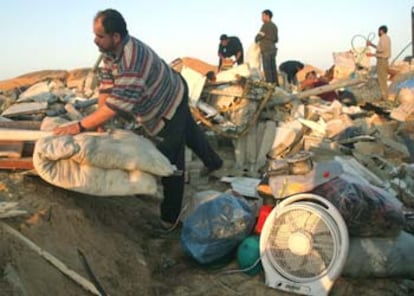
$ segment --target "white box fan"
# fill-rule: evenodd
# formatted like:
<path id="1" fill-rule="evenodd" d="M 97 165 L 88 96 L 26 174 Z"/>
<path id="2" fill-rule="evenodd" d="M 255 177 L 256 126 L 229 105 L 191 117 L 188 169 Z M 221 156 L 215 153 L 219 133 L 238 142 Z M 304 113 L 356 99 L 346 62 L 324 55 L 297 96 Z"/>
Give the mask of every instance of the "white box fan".
<path id="1" fill-rule="evenodd" d="M 297 194 L 284 200 L 272 210 L 264 223 L 260 239 L 260 253 L 265 275 L 266 285 L 273 288 L 299 294 L 320 296 L 328 294 L 335 281 L 340 275 L 348 255 L 349 239 L 346 225 L 339 211 L 327 200 L 317 195 L 311 194 Z"/>

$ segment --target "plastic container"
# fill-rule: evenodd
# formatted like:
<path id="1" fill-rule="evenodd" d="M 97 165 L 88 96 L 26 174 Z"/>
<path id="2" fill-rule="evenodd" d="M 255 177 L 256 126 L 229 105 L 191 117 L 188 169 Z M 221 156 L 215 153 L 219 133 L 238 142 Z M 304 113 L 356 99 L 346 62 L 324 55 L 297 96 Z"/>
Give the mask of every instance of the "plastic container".
<path id="1" fill-rule="evenodd" d="M 237 260 L 240 267 L 247 275 L 254 276 L 260 273 L 263 269 L 260 259 L 260 241 L 259 236 L 255 235 L 248 237 L 242 241 L 237 250 Z"/>
<path id="2" fill-rule="evenodd" d="M 264 224 L 267 218 L 271 211 L 272 211 L 273 207 L 272 205 L 262 205 L 259 211 L 258 220 L 255 228 L 255 232 L 256 234 L 260 234 L 262 230 Z"/>

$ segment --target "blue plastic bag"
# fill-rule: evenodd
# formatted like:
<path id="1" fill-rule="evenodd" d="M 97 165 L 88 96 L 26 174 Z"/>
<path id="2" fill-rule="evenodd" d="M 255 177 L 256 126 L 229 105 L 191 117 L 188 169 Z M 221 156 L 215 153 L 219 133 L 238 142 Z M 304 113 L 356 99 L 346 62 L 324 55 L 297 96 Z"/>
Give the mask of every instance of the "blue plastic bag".
<path id="1" fill-rule="evenodd" d="M 211 263 L 230 254 L 237 248 L 238 244 L 250 234 L 255 222 L 253 211 L 246 201 L 229 193 L 224 193 L 216 198 L 200 205 L 183 221 L 183 226 L 181 236 L 181 240 L 184 251 L 201 264 Z"/>

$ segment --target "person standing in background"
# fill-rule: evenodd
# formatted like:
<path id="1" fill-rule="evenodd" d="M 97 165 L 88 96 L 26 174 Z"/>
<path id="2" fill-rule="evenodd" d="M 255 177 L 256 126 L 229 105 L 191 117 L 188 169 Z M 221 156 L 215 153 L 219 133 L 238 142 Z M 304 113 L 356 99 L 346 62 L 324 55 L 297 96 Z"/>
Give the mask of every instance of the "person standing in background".
<path id="1" fill-rule="evenodd" d="M 279 86 L 277 70 L 276 63 L 276 59 L 277 49 L 275 44 L 278 42 L 278 29 L 276 25 L 272 22 L 273 12 L 267 9 L 262 12 L 262 18 L 263 24 L 259 32 L 255 38 L 255 42 L 259 44 L 261 52 L 262 58 L 263 69 L 265 77 L 266 82 L 274 83 Z"/>
<path id="2" fill-rule="evenodd" d="M 388 30 L 387 26 L 384 25 L 379 27 L 378 31 L 379 41 L 377 46 L 372 43 L 371 41 L 367 41 L 367 46 L 370 46 L 376 48 L 376 53 L 367 53 L 367 57 L 377 57 L 376 71 L 377 69 L 377 77 L 383 100 L 388 100 L 388 88 L 387 81 L 389 65 L 389 59 L 391 55 L 391 42 L 390 38 L 387 34 Z"/>
<path id="3" fill-rule="evenodd" d="M 220 37 L 220 42 L 218 52 L 219 60 L 219 64 L 218 69 L 219 71 L 223 70 L 224 67 L 223 63 L 225 60 L 230 58 L 234 56 L 236 60 L 234 60 L 231 65 L 232 67 L 235 62 L 239 65 L 243 64 L 244 59 L 243 54 L 243 47 L 238 37 L 232 36 L 230 37 L 224 34 L 223 33 Z"/>

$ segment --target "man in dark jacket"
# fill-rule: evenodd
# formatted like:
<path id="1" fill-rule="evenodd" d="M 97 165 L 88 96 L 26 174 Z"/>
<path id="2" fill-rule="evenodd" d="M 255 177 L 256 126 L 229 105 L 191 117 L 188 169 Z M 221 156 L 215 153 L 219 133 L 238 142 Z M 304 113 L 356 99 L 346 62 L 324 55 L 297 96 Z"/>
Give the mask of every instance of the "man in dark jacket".
<path id="1" fill-rule="evenodd" d="M 287 75 L 287 83 L 297 85 L 298 83 L 297 77 L 296 74 L 301 70 L 304 68 L 304 64 L 298 61 L 294 60 L 288 60 L 279 65 L 279 70 Z"/>
<path id="2" fill-rule="evenodd" d="M 276 63 L 276 59 L 277 49 L 275 44 L 278 42 L 278 30 L 276 25 L 272 21 L 273 13 L 269 10 L 264 10 L 262 13 L 262 18 L 263 24 L 261 28 L 259 33 L 255 36 L 255 42 L 259 44 L 262 56 L 263 72 L 264 70 L 265 79 L 267 82 L 274 83 L 279 87 L 278 79 Z"/>
<path id="3" fill-rule="evenodd" d="M 232 66 L 235 62 L 239 65 L 243 63 L 243 48 L 241 43 L 238 37 L 232 36 L 230 37 L 224 34 L 223 33 L 220 37 L 220 42 L 218 51 L 219 61 L 219 71 L 222 70 L 223 66 L 223 61 L 234 56 L 236 61 L 232 62 Z"/>

